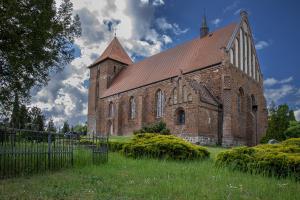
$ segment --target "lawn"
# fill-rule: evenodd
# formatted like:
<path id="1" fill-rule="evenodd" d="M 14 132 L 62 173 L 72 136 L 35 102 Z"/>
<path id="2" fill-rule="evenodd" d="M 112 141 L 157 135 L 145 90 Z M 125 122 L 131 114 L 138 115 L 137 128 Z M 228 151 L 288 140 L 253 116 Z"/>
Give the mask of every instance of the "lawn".
<path id="1" fill-rule="evenodd" d="M 288 179 L 279 179 L 248 174 L 236 171 L 232 171 L 227 169 L 218 169 L 214 167 L 213 160 L 181 162 L 150 159 L 143 159 L 137 160 L 126 158 L 117 153 L 110 153 L 108 164 L 97 166 L 89 166 L 63 170 L 56 172 L 50 172 L 43 175 L 35 175 L 31 177 L 27 177 L 4 180 L 0 181 L 0 199 L 252 199 L 297 199 L 300 189 L 300 184 Z M 213 158 L 222 148 L 209 148 Z"/>

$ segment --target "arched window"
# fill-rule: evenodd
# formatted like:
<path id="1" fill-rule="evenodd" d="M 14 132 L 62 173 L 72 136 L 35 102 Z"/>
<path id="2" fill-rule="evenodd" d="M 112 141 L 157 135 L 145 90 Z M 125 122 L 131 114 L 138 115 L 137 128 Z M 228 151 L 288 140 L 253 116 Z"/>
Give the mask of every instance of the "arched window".
<path id="1" fill-rule="evenodd" d="M 130 97 L 130 119 L 134 119 L 136 115 L 136 105 L 134 97 Z"/>
<path id="2" fill-rule="evenodd" d="M 177 99 L 178 93 L 177 92 L 177 88 L 174 88 L 173 93 L 173 103 L 176 104 L 177 104 Z"/>
<path id="3" fill-rule="evenodd" d="M 188 101 L 191 102 L 192 100 L 192 94 L 189 94 L 188 97 Z"/>
<path id="4" fill-rule="evenodd" d="M 163 92 L 159 89 L 156 93 L 156 117 L 158 118 L 162 117 L 163 113 L 164 97 L 164 96 Z"/>
<path id="5" fill-rule="evenodd" d="M 108 117 L 112 118 L 114 114 L 114 109 L 113 102 L 110 102 L 109 104 Z"/>
<path id="6" fill-rule="evenodd" d="M 178 108 L 176 112 L 176 122 L 178 125 L 182 125 L 185 124 L 185 112 L 183 108 Z"/>
<path id="7" fill-rule="evenodd" d="M 183 87 L 183 101 L 186 102 L 188 101 L 187 96 L 187 87 L 185 84 Z"/>
<path id="8" fill-rule="evenodd" d="M 252 93 L 251 98 L 251 108 L 253 112 L 256 112 L 257 110 L 257 103 L 254 95 Z"/>
<path id="9" fill-rule="evenodd" d="M 242 100 L 244 93 L 242 88 L 239 88 L 239 92 L 237 96 L 237 107 L 239 114 L 242 110 L 242 104 L 243 106 L 242 101 Z"/>

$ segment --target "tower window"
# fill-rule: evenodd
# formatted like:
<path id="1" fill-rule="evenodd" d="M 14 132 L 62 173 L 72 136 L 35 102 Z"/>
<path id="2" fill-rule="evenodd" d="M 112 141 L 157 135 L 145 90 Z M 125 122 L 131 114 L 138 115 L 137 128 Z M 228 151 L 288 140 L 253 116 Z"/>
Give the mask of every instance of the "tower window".
<path id="1" fill-rule="evenodd" d="M 159 89 L 156 93 L 156 117 L 158 118 L 162 117 L 163 113 L 164 97 L 164 96 L 163 92 Z"/>
<path id="2" fill-rule="evenodd" d="M 116 66 L 115 65 L 113 71 L 114 73 L 115 74 L 117 70 Z"/>
<path id="3" fill-rule="evenodd" d="M 108 117 L 112 118 L 114 114 L 114 107 L 112 102 L 109 103 L 109 108 Z"/>
<path id="4" fill-rule="evenodd" d="M 185 112 L 183 108 L 179 108 L 178 110 L 177 108 L 176 115 L 176 123 L 179 125 L 184 125 L 185 123 Z"/>
<path id="5" fill-rule="evenodd" d="M 130 119 L 134 119 L 136 115 L 136 105 L 134 97 L 131 97 L 130 100 Z"/>

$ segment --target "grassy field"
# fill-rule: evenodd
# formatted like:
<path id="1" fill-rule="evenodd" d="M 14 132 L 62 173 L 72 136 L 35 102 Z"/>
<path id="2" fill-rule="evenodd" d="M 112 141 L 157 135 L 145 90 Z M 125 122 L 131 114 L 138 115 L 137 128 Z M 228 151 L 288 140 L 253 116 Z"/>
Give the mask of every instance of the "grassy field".
<path id="1" fill-rule="evenodd" d="M 300 184 L 288 179 L 280 179 L 265 177 L 258 175 L 252 175 L 226 169 L 218 169 L 214 167 L 213 160 L 182 162 L 147 159 L 136 160 L 126 158 L 117 153 L 110 153 L 108 164 L 97 166 L 89 166 L 64 170 L 35 176 L 4 180 L 0 181 L 0 199 L 252 199 L 268 199 L 272 200 L 277 199 L 297 199 L 299 196 Z M 214 157 L 222 148 L 210 148 L 211 157 Z"/>

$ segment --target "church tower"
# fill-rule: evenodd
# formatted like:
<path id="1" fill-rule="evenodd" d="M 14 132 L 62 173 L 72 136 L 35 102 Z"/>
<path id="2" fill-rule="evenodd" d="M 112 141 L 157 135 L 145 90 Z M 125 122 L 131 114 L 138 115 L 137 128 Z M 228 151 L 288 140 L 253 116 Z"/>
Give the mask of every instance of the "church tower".
<path id="1" fill-rule="evenodd" d="M 209 31 L 209 27 L 208 27 L 206 18 L 205 13 L 202 18 L 201 26 L 200 31 L 200 38 L 202 38 L 206 36 L 207 34 L 208 36 Z"/>
<path id="2" fill-rule="evenodd" d="M 88 107 L 88 129 L 89 133 L 98 133 L 97 121 L 99 121 L 98 117 L 99 109 L 98 102 L 104 91 L 109 88 L 114 79 L 118 76 L 119 72 L 125 68 L 129 65 L 133 63 L 132 61 L 120 43 L 116 36 L 115 36 L 108 46 L 101 55 L 93 64 L 89 66 L 90 72 L 89 88 Z"/>

